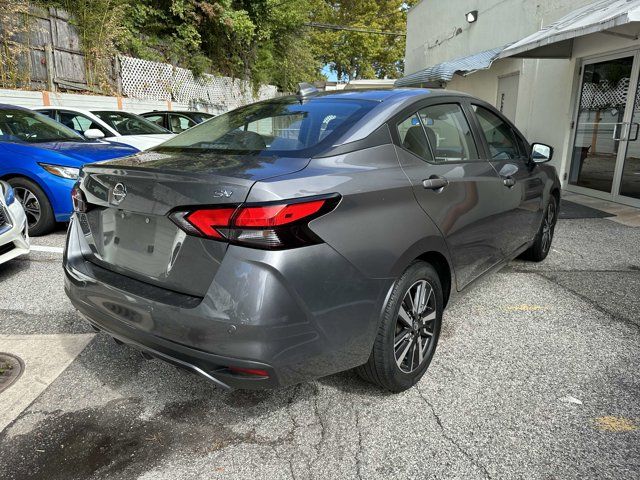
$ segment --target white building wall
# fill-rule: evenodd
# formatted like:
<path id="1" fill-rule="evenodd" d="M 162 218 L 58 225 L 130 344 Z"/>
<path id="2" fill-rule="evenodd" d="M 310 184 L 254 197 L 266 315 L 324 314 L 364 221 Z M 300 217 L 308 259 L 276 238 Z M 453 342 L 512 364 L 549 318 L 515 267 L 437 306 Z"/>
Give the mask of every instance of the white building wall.
<path id="1" fill-rule="evenodd" d="M 422 0 L 408 12 L 405 63 L 405 73 L 409 74 L 432 65 L 514 42 L 555 21 L 573 10 L 593 2 L 594 0 L 462 0 Z M 478 9 L 478 20 L 470 25 L 466 20 L 465 13 Z"/>
<path id="2" fill-rule="evenodd" d="M 630 48 L 640 48 L 639 42 L 604 34 L 594 34 L 574 40 L 572 59 L 521 59 L 509 58 L 498 60 L 487 70 L 475 72 L 465 77 L 456 75 L 445 88 L 465 92 L 496 105 L 499 77 L 518 72 L 520 76 L 515 123 L 529 140 L 547 143 L 554 147 L 555 152 L 552 164 L 558 169 L 561 180 L 567 170 L 572 134 L 570 124 L 574 117 L 575 99 L 579 86 L 579 68 L 582 58 L 615 52 Z M 450 2 L 435 0 L 423 0 L 409 12 L 407 34 L 406 72 L 411 73 L 430 66 L 516 41 L 534 32 L 593 0 L 542 0 L 535 2 L 512 0 L 473 0 Z M 466 24 L 465 13 L 475 9 L 479 10 L 478 21 L 473 24 Z M 628 26 L 627 33 L 635 35 L 638 26 Z M 454 27 L 463 30 L 451 38 Z"/>

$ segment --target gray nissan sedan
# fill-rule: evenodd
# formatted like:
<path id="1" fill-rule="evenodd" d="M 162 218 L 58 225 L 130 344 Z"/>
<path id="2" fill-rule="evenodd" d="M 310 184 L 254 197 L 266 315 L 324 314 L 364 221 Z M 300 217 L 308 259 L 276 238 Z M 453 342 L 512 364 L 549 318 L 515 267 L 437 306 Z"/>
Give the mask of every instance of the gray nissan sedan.
<path id="1" fill-rule="evenodd" d="M 85 166 L 72 194 L 75 210 L 68 233 L 64 261 L 66 291 L 74 306 L 96 329 L 141 350 L 145 356 L 159 358 L 195 372 L 223 389 L 280 387 L 354 368 L 363 378 L 395 393 L 410 388 L 425 374 L 437 346 L 444 308 L 454 295 L 519 255 L 538 262 L 548 256 L 561 195 L 556 170 L 544 162 L 551 160 L 552 148 L 543 144 L 529 144 L 516 127 L 489 104 L 461 93 L 420 89 L 353 91 L 320 93 L 308 87 L 293 95 L 244 106 L 193 128 L 151 150 L 120 159 Z"/>

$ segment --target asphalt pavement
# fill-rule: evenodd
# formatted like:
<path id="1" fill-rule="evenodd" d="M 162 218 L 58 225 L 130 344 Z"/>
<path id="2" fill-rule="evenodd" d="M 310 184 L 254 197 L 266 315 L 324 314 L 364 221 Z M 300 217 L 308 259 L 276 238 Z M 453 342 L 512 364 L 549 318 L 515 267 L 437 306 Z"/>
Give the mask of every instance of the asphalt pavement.
<path id="1" fill-rule="evenodd" d="M 444 479 L 526 478 L 531 479 L 632 479 L 640 477 L 640 230 L 606 219 L 560 220 L 550 257 L 539 265 L 518 260 L 474 286 L 445 312 L 442 337 L 430 370 L 417 386 L 399 395 L 384 393 L 348 372 L 277 391 L 222 393 L 199 378 L 156 360 L 146 361 L 134 349 L 117 345 L 104 334 L 95 334 L 74 312 L 63 291 L 61 261 L 64 231 L 33 240 L 33 244 L 49 247 L 0 267 L 0 350 L 21 349 L 33 380 L 29 390 L 22 379 L 0 396 L 0 421 L 4 410 L 7 426 L 0 434 L 0 476 L 1 480 L 146 479 L 387 479 L 391 478 Z M 7 394 L 18 387 L 25 393 L 8 400 Z"/>

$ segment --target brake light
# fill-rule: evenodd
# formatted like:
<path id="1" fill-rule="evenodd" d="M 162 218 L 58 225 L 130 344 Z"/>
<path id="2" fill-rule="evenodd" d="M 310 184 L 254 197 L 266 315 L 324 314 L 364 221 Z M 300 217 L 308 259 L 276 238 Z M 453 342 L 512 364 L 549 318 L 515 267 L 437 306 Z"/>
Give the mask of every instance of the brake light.
<path id="1" fill-rule="evenodd" d="M 217 228 L 228 228 L 232 216 L 235 211 L 235 208 L 220 208 L 218 209 L 209 209 L 197 210 L 190 213 L 185 217 L 185 220 L 196 228 L 200 232 L 204 235 L 213 238 L 224 238 Z"/>
<path id="2" fill-rule="evenodd" d="M 74 185 L 71 192 L 71 196 L 73 205 L 73 208 L 75 212 L 83 213 L 87 211 L 87 202 L 83 192 L 77 185 Z"/>
<path id="3" fill-rule="evenodd" d="M 291 248 L 320 243 L 322 241 L 307 227 L 310 221 L 334 209 L 340 199 L 339 194 L 325 197 L 309 199 L 296 199 L 279 203 L 272 203 L 255 205 L 227 206 L 174 212 L 169 215 L 172 221 L 189 234 L 265 249 L 278 249 Z"/>
<path id="4" fill-rule="evenodd" d="M 283 204 L 266 206 L 248 207 L 242 208 L 239 213 L 235 218 L 235 226 L 242 227 L 272 227 L 291 223 L 317 213 L 325 203 L 325 199 L 308 202 L 291 204 Z"/>

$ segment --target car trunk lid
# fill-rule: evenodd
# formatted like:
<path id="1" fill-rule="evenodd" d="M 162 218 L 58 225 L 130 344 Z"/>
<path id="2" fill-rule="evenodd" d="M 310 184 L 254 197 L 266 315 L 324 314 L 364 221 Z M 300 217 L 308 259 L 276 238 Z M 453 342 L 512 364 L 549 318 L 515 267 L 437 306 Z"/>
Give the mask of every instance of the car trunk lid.
<path id="1" fill-rule="evenodd" d="M 171 211 L 177 208 L 226 205 L 236 205 L 245 201 L 252 186 L 256 181 L 296 171 L 306 166 L 308 159 L 201 154 L 171 154 L 149 152 L 122 159 L 84 167 L 80 185 L 89 207 L 87 212 L 79 215 L 80 224 L 91 251 L 88 260 L 108 269 L 136 279 L 182 293 L 204 297 L 226 252 L 227 243 L 188 235 L 174 224 L 168 216 Z"/>

